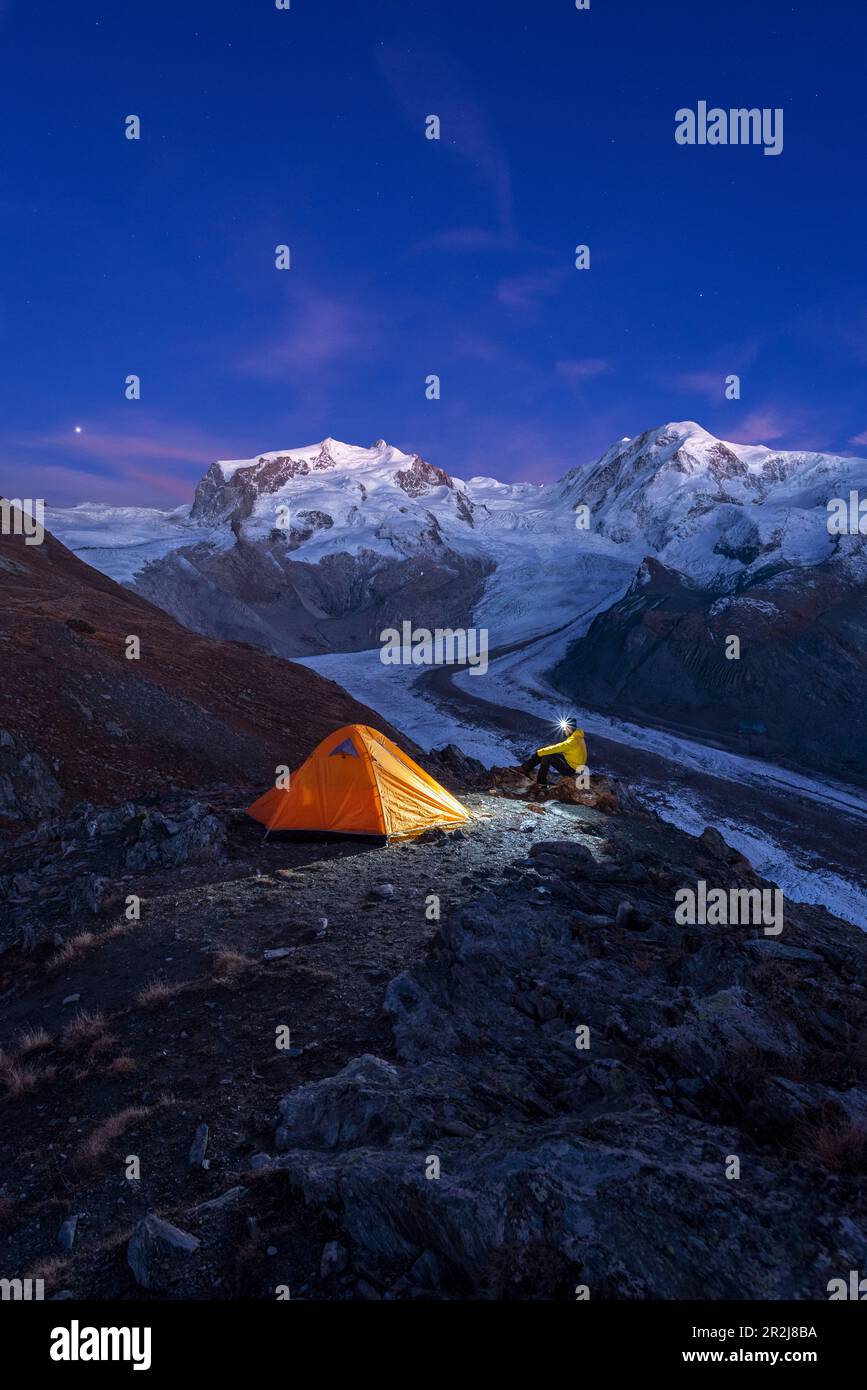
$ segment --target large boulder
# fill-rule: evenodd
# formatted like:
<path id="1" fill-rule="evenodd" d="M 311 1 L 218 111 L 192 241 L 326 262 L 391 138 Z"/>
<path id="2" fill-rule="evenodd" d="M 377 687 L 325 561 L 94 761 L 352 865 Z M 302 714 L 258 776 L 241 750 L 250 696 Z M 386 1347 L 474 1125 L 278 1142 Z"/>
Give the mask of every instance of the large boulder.
<path id="1" fill-rule="evenodd" d="M 130 823 L 133 830 L 137 832 L 134 842 L 126 851 L 125 862 L 127 868 L 135 870 L 149 869 L 155 867 L 174 867 L 185 864 L 211 861 L 220 857 L 225 839 L 225 825 L 217 816 L 210 814 L 202 804 L 194 801 L 175 814 L 167 815 L 151 807 Z"/>
<path id="2" fill-rule="evenodd" d="M 139 1222 L 128 1244 L 128 1263 L 138 1284 L 149 1290 L 165 1291 L 192 1275 L 191 1262 L 202 1244 L 197 1238 L 151 1212 Z"/>
<path id="3" fill-rule="evenodd" d="M 0 728 L 0 821 L 29 821 L 51 814 L 61 805 L 62 789 L 47 762 L 36 752 L 28 748 L 24 740 Z"/>
<path id="4" fill-rule="evenodd" d="M 354 1059 L 335 1076 L 299 1087 L 281 1102 L 279 1108 L 280 1120 L 277 1132 L 277 1148 L 283 1150 L 291 1148 L 332 1149 L 386 1143 L 392 1134 L 405 1128 L 411 1117 L 402 1091 L 399 1073 L 395 1066 L 369 1053 Z"/>

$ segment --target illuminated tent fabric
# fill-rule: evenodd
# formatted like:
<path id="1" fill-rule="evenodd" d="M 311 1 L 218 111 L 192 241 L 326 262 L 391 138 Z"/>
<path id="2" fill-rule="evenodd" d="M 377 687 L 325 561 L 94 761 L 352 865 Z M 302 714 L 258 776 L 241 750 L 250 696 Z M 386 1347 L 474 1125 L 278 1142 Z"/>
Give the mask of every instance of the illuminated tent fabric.
<path id="1" fill-rule="evenodd" d="M 272 830 L 324 831 L 398 838 L 414 835 L 432 826 L 456 826 L 469 821 L 469 812 L 392 741 L 369 726 L 357 724 L 341 727 L 321 742 L 296 773 L 292 773 L 288 789 L 271 788 L 248 808 L 246 813 Z"/>

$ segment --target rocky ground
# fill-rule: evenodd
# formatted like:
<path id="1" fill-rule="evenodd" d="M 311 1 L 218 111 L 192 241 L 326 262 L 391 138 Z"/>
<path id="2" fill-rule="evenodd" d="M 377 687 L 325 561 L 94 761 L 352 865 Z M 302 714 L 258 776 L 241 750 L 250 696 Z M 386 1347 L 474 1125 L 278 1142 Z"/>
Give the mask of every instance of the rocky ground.
<path id="1" fill-rule="evenodd" d="M 69 813 L 7 841 L 0 862 L 5 949 L 0 956 L 0 1277 L 43 1276 L 50 1294 L 105 1298 L 574 1299 L 577 1285 L 599 1298 L 827 1298 L 827 1281 L 863 1267 L 867 1250 L 867 1007 L 864 933 L 819 909 L 788 904 L 780 937 L 749 927 L 678 926 L 673 894 L 700 879 L 719 887 L 757 885 L 752 868 L 713 831 L 692 839 L 645 812 L 619 786 L 596 779 L 589 794 L 528 800 L 525 779 L 446 757 L 431 765 L 462 791 L 473 817 L 468 829 L 393 845 L 262 837 L 231 789 Z"/>

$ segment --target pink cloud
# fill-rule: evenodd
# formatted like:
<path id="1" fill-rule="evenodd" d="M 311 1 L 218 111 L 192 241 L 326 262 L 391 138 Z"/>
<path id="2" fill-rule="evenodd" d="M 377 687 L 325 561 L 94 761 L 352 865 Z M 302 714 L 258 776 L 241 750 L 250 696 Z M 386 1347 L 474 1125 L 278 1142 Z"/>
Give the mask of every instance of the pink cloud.
<path id="1" fill-rule="evenodd" d="M 177 479 L 170 479 L 157 475 L 143 487 L 142 480 L 132 475 L 111 477 L 57 464 L 11 465 L 4 465 L 0 491 L 6 495 L 40 497 L 50 506 L 70 506 L 82 502 L 99 502 L 111 505 L 157 506 L 173 505 L 176 500 L 189 501 L 192 494 L 192 484 L 183 487 Z"/>
<path id="2" fill-rule="evenodd" d="M 151 470 L 132 467 L 123 467 L 122 472 L 124 477 L 144 484 L 161 495 L 169 497 L 174 497 L 182 501 L 190 500 L 192 489 L 189 483 L 172 475 Z"/>
<path id="3" fill-rule="evenodd" d="M 867 428 L 859 434 L 851 437 L 849 443 L 860 446 L 867 446 Z"/>
<path id="4" fill-rule="evenodd" d="M 741 373 L 754 361 L 759 352 L 761 343 L 757 340 L 726 344 L 713 354 L 713 361 L 722 364 L 692 371 L 668 374 L 660 378 L 666 389 L 676 391 L 703 395 L 711 404 L 723 400 L 726 378 L 733 373 Z"/>
<path id="5" fill-rule="evenodd" d="M 134 433 L 112 425 L 83 425 L 80 435 L 68 430 L 10 438 L 4 449 L 3 467 L 6 480 L 15 484 L 11 495 L 41 495 L 52 505 L 67 505 L 82 501 L 164 506 L 190 499 L 195 482 L 216 458 L 238 456 L 237 441 L 188 426 L 137 414 L 140 426 Z"/>
<path id="6" fill-rule="evenodd" d="M 779 440 L 792 432 L 793 424 L 792 416 L 783 416 L 775 407 L 757 408 L 748 413 L 738 425 L 728 431 L 734 442 L 759 444 Z"/>
<path id="7" fill-rule="evenodd" d="M 160 439 L 150 434 L 129 434 L 124 431 L 91 433 L 84 427 L 80 435 L 63 433 L 35 437 L 20 441 L 28 449 L 55 449 L 74 450 L 85 458 L 119 464 L 125 459 L 171 459 L 199 464 L 212 461 L 217 456 L 214 442 L 192 442 L 188 430 L 178 428 L 170 438 Z"/>
<path id="8" fill-rule="evenodd" d="M 237 364 L 238 371 L 269 380 L 282 378 L 288 373 L 310 373 L 336 362 L 369 350 L 378 338 L 378 328 L 372 316 L 355 305 L 326 296 L 310 294 L 300 300 L 286 329 L 274 339 L 270 346 L 245 356 Z"/>

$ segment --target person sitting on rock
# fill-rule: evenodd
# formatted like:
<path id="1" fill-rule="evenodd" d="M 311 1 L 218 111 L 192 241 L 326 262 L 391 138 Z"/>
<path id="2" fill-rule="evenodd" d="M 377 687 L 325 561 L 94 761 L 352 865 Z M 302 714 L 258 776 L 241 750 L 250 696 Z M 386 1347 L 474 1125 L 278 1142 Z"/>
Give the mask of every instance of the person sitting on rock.
<path id="1" fill-rule="evenodd" d="M 548 771 L 552 768 L 561 775 L 574 776 L 586 763 L 586 747 L 583 729 L 577 728 L 572 730 L 569 721 L 562 720 L 561 728 L 567 735 L 561 742 L 540 748 L 520 767 L 528 776 L 537 766 L 536 785 L 547 786 Z"/>

